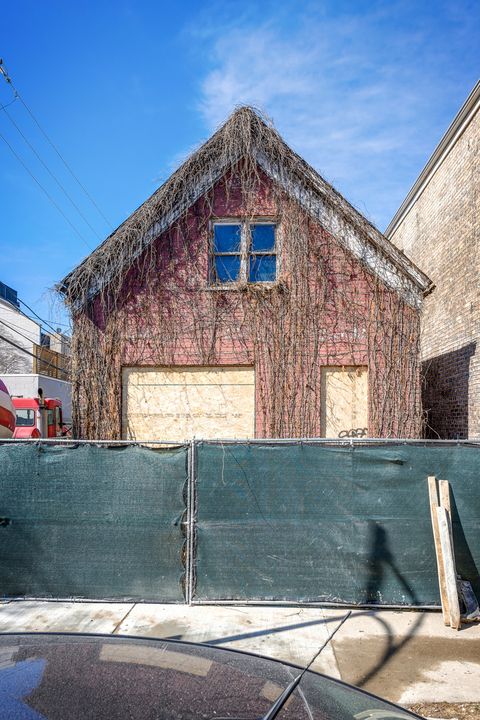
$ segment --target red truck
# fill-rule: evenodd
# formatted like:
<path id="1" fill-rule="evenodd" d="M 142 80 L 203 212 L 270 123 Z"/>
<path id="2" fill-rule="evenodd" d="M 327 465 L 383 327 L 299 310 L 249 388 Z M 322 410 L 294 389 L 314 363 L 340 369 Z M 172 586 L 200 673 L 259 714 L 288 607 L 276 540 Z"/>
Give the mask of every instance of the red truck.
<path id="1" fill-rule="evenodd" d="M 62 409 L 62 404 L 61 400 L 52 398 L 44 398 L 40 390 L 38 397 L 29 398 L 19 397 L 12 397 L 12 401 L 16 414 L 16 424 L 13 437 L 16 439 L 35 438 L 48 438 L 63 437 L 68 434 L 68 428 L 63 424 Z"/>

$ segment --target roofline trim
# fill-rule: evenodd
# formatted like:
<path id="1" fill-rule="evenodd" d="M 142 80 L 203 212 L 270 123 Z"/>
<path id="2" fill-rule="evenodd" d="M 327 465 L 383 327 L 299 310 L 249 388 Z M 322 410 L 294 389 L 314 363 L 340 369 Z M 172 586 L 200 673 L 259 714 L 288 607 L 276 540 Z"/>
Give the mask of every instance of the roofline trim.
<path id="1" fill-rule="evenodd" d="M 272 181 L 276 182 L 331 234 L 350 252 L 385 283 L 387 287 L 399 293 L 410 306 L 419 309 L 422 297 L 433 289 L 431 281 L 411 260 L 393 245 L 373 226 L 366 220 L 339 194 L 339 205 L 335 209 L 329 202 L 323 179 L 306 165 L 304 169 L 304 183 L 301 179 L 285 175 L 280 168 L 274 166 L 262 152 L 257 150 L 254 157 L 261 168 Z M 186 209 L 193 204 L 224 175 L 228 168 L 220 167 L 214 176 L 208 174 L 195 190 L 186 205 L 179 205 L 151 225 L 143 235 L 141 245 L 133 257 L 137 258 L 154 239 L 158 237 L 170 227 Z M 87 299 L 92 300 L 110 280 L 109 275 L 90 288 Z M 73 301 L 72 308 L 77 312 L 83 304 Z M 399 279 L 402 275 L 407 282 L 407 286 Z M 332 211 L 337 214 L 336 219 L 332 219 Z M 68 281 L 70 273 L 61 283 Z"/>
<path id="2" fill-rule="evenodd" d="M 271 179 L 277 183 L 309 213 L 346 247 L 371 270 L 380 277 L 387 286 L 398 290 L 404 285 L 402 294 L 410 305 L 418 307 L 422 297 L 432 286 L 430 279 L 337 191 L 324 180 L 304 159 L 299 156 L 278 136 L 279 140 L 297 163 L 298 167 L 280 166 L 270 158 L 262 143 L 263 133 L 258 140 L 248 151 Z M 160 235 L 189 207 L 235 163 L 243 156 L 241 145 L 222 167 L 210 167 L 196 180 L 196 187 L 192 187 L 188 198 L 183 198 L 151 224 L 135 239 L 136 247 L 128 261 L 134 261 L 153 240 Z M 72 297 L 70 301 L 75 312 L 86 302 L 91 301 L 111 278 L 108 273 L 100 278 L 95 266 L 91 274 L 87 298 Z M 115 242 L 115 236 L 128 221 L 141 213 L 144 206 L 170 184 L 175 173 L 88 257 L 101 257 L 102 249 L 109 243 Z M 62 280 L 57 287 L 62 294 L 67 292 L 68 286 L 87 260 L 86 258 Z M 196 152 L 199 153 L 221 133 L 222 128 Z M 275 132 L 270 128 L 265 125 L 266 131 Z"/>
<path id="3" fill-rule="evenodd" d="M 430 290 L 432 283 L 407 257 L 398 251 L 391 253 L 379 243 L 377 238 L 365 231 L 359 231 L 352 220 L 344 215 L 341 208 L 337 208 L 332 215 L 332 209 L 321 187 L 310 190 L 293 178 L 283 175 L 280 169 L 273 166 L 265 156 L 258 154 L 257 159 L 259 165 L 273 181 L 279 183 L 287 193 L 297 201 L 307 213 L 311 216 L 345 248 L 384 283 L 388 287 L 396 292 L 412 307 L 418 309 L 425 294 Z"/>
<path id="4" fill-rule="evenodd" d="M 390 222 L 384 233 L 387 238 L 391 237 L 407 214 L 409 213 L 416 201 L 423 192 L 433 176 L 470 123 L 476 113 L 480 108 L 480 79 L 476 84 L 429 159 L 401 205 Z"/>

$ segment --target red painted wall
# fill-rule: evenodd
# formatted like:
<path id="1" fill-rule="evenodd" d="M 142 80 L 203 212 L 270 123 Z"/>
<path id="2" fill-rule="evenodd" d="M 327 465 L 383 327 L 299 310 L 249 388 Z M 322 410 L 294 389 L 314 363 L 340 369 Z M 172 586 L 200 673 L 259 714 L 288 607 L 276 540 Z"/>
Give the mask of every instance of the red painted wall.
<path id="1" fill-rule="evenodd" d="M 395 293 L 387 289 L 318 224 L 285 197 L 280 207 L 270 181 L 264 176 L 248 215 L 277 217 L 281 249 L 277 261 L 278 282 L 273 289 L 255 287 L 221 290 L 208 287 L 211 218 L 243 218 L 247 212 L 236 174 L 231 174 L 216 185 L 207 198 L 197 201 L 185 218 L 156 240 L 126 276 L 115 311 L 104 312 L 102 299 L 96 298 L 91 316 L 102 337 L 108 333 L 110 324 L 121 318 L 121 336 L 116 339 L 115 371 L 110 374 L 109 391 L 115 399 L 119 421 L 109 435 L 120 437 L 121 367 L 131 365 L 254 365 L 256 370 L 256 436 L 320 436 L 320 369 L 322 365 L 368 365 L 369 374 L 369 434 L 373 436 L 418 436 L 420 432 L 418 353 L 418 312 L 403 303 Z M 302 221 L 303 236 L 292 242 L 289 234 L 290 211 Z M 86 437 L 101 431 L 84 425 L 80 432 Z M 77 387 L 86 407 L 88 403 L 80 378 Z"/>

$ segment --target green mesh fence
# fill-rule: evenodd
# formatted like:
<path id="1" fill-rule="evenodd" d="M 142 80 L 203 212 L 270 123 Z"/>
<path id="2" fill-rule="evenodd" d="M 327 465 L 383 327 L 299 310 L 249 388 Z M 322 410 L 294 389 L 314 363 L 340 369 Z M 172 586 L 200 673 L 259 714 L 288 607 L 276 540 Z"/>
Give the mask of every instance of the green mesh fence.
<path id="1" fill-rule="evenodd" d="M 156 451 L 141 447 L 55 446 L 28 444 L 0 444 L 0 592 L 2 596 L 68 597 L 170 601 L 182 602 L 182 551 L 181 516 L 184 511 L 187 474 L 187 452 L 185 448 Z"/>
<path id="2" fill-rule="evenodd" d="M 346 447 L 296 443 L 235 445 L 196 442 L 194 472 L 190 473 L 187 448 L 153 450 L 136 446 L 100 447 L 93 445 L 55 446 L 17 443 L 0 445 L 0 595 L 21 596 L 183 602 L 185 595 L 195 602 L 234 600 L 317 601 L 427 606 L 440 604 L 428 500 L 427 475 L 433 475 L 451 482 L 455 549 L 458 570 L 480 596 L 480 495 L 478 491 L 480 456 L 479 447 L 396 444 Z M 189 495 L 194 531 L 187 539 L 182 534 L 182 522 Z M 189 561 L 185 588 L 183 558 Z"/>
<path id="3" fill-rule="evenodd" d="M 465 579 L 469 579 L 480 597 L 480 448 L 469 446 L 397 445 L 340 447 L 309 444 L 262 445 L 198 444 L 196 477 L 196 531 L 195 535 L 196 581 L 194 600 L 256 600 L 318 601 L 430 606 L 440 603 L 428 498 L 427 475 L 450 481 L 452 487 L 454 540 L 458 571 Z"/>

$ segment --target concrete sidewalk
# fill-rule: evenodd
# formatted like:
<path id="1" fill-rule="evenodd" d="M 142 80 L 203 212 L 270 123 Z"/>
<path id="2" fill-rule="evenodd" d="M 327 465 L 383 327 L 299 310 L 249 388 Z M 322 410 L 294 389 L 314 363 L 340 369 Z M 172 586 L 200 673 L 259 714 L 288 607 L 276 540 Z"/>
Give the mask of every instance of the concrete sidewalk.
<path id="1" fill-rule="evenodd" d="M 265 606 L 192 606 L 159 604 L 11 601 L 0 605 L 0 632 L 31 631 L 49 631 L 107 633 L 181 639 L 246 650 L 303 665 L 307 663 L 339 624 L 346 613 L 344 609 Z M 444 627 L 441 613 L 379 610 L 354 610 L 315 663 L 314 669 L 356 685 L 401 704 L 444 702 L 480 702 L 480 624 L 466 626 L 459 632 Z"/>

